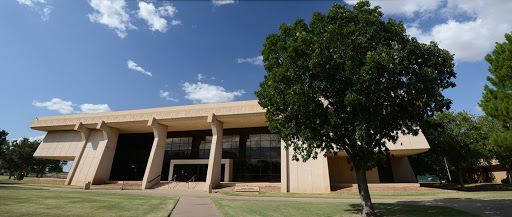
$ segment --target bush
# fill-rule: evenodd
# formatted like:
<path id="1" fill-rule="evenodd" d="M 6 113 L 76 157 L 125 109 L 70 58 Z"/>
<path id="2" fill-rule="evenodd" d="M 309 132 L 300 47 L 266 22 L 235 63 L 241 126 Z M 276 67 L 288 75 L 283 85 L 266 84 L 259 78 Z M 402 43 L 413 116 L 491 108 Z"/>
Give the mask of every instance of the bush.
<path id="1" fill-rule="evenodd" d="M 501 180 L 501 183 L 504 184 L 510 184 L 510 180 L 507 178 L 505 178 Z"/>

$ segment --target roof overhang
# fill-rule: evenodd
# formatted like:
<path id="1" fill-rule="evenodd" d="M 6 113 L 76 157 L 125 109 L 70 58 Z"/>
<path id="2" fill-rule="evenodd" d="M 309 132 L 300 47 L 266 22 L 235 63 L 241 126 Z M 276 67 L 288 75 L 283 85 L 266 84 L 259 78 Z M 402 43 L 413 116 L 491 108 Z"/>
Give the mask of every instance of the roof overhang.
<path id="1" fill-rule="evenodd" d="M 118 128 L 121 133 L 139 133 L 152 132 L 152 127 L 148 126 L 148 121 L 154 118 L 161 124 L 168 126 L 168 131 L 182 131 L 211 129 L 211 124 L 207 122 L 208 115 L 213 113 L 218 120 L 223 122 L 226 129 L 233 128 L 261 127 L 268 126 L 265 120 L 265 110 L 259 106 L 257 100 L 243 101 L 223 103 L 205 104 L 181 106 L 148 109 L 108 112 L 100 113 L 67 115 L 44 117 L 38 117 L 31 123 L 30 128 L 42 131 L 74 130 L 74 127 L 81 122 L 85 128 L 96 128 L 97 124 L 103 121 L 110 127 Z"/>

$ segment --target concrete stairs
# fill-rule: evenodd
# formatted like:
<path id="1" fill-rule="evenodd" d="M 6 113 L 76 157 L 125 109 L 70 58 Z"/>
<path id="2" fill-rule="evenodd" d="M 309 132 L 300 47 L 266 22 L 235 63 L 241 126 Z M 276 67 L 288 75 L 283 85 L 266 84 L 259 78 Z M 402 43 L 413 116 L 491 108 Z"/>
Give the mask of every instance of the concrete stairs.
<path id="1" fill-rule="evenodd" d="M 163 181 L 161 182 L 156 184 L 151 188 L 153 189 L 157 189 L 166 190 L 164 189 L 173 190 L 190 190 L 201 191 L 205 191 L 206 187 L 206 183 L 204 182 L 171 182 Z"/>

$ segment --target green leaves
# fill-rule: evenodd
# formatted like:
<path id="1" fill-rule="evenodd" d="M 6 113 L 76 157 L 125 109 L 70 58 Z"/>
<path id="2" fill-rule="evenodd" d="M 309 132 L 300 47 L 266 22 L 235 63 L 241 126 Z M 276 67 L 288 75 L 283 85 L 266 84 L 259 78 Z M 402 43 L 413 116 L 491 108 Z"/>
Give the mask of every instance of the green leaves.
<path id="1" fill-rule="evenodd" d="M 496 152 L 496 157 L 502 165 L 508 167 L 509 171 L 512 171 L 512 133 L 511 129 L 512 115 L 512 34 L 505 34 L 506 41 L 502 43 L 496 43 L 496 46 L 492 53 L 487 55 L 485 58 L 490 65 L 489 70 L 492 76 L 488 76 L 487 79 L 492 87 L 486 85 L 481 100 L 479 104 L 485 114 L 495 119 L 501 124 L 502 130 L 494 133 L 491 142 Z"/>
<path id="2" fill-rule="evenodd" d="M 435 43 L 423 44 L 405 34 L 403 23 L 390 19 L 386 22 L 381 19 L 383 15 L 378 7 L 371 8 L 369 2 L 363 0 L 350 10 L 344 5 L 334 4 L 327 14 L 315 13 L 308 26 L 301 18 L 292 25 L 281 24 L 279 34 L 272 34 L 267 37 L 262 51 L 265 68 L 268 73 L 256 94 L 262 107 L 267 109 L 266 117 L 271 130 L 278 133 L 288 146 L 292 147 L 296 157 L 305 160 L 316 157 L 318 153 L 328 154 L 343 151 L 347 153 L 350 160 L 357 169 L 368 170 L 373 168 L 389 155 L 384 141 L 397 141 L 399 131 L 405 134 L 414 134 L 418 132 L 417 124 L 435 112 L 448 108 L 451 102 L 442 95 L 442 90 L 456 85 L 450 80 L 455 77 L 453 57 L 448 51 L 439 48 Z"/>

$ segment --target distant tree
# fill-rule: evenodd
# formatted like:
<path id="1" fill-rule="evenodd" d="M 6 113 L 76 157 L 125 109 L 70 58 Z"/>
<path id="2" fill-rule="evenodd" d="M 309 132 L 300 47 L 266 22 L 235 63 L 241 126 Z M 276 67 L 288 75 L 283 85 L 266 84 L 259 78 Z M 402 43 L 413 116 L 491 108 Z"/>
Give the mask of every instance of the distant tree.
<path id="1" fill-rule="evenodd" d="M 46 172 L 62 172 L 62 167 L 67 163 L 66 161 L 43 159 L 34 158 L 33 155 L 37 149 L 40 143 L 40 140 L 31 141 L 26 138 L 22 138 L 18 140 L 14 140 L 5 143 L 8 145 L 2 145 L 2 150 L 4 150 L 0 158 L 2 161 L 2 166 L 8 169 L 10 173 L 10 177 L 17 173 L 19 178 L 21 174 L 36 173 L 36 176 L 40 177 Z"/>
<path id="2" fill-rule="evenodd" d="M 482 115 L 477 118 L 478 123 L 482 129 L 480 137 L 486 142 L 485 148 L 488 156 L 487 162 L 490 166 L 493 160 L 497 160 L 508 169 L 506 165 L 510 165 L 510 163 L 507 164 L 506 162 L 512 162 L 512 152 L 503 150 L 498 146 L 494 145 L 492 141 L 494 136 L 495 135 L 503 131 L 501 123 L 494 119 L 486 115 Z M 508 173 L 509 177 L 510 180 L 510 173 Z M 501 180 L 497 180 L 498 182 Z"/>
<path id="3" fill-rule="evenodd" d="M 9 166 L 7 163 L 8 159 L 8 155 L 7 154 L 10 148 L 9 143 L 7 139 L 8 132 L 4 131 L 6 130 L 1 130 L 0 133 L 0 169 L 8 169 L 9 171 Z M 9 175 L 9 179 L 11 178 Z"/>
<path id="4" fill-rule="evenodd" d="M 13 172 L 18 174 L 18 177 L 21 177 L 22 174 L 27 174 L 31 169 L 34 163 L 34 159 L 33 154 L 35 151 L 33 143 L 27 138 L 22 138 L 18 140 L 11 140 L 11 148 L 9 153 L 11 156 L 11 161 L 12 159 L 11 165 Z"/>
<path id="5" fill-rule="evenodd" d="M 3 131 L 0 131 L 0 164 L 1 168 L 6 168 L 9 172 L 9 180 L 15 173 L 15 171 L 17 167 L 17 163 L 13 154 L 14 152 L 12 146 L 12 144 L 6 138 L 8 134 L 5 130 L 1 130 Z"/>
<path id="6" fill-rule="evenodd" d="M 293 159 L 297 161 L 299 155 L 303 161 L 317 157 L 319 153 L 327 154 L 341 152 L 345 152 L 356 174 L 363 216 L 376 216 L 368 189 L 366 171 L 374 168 L 390 156 L 389 150 L 386 146 L 386 141 L 397 142 L 400 135 L 415 134 L 419 133 L 418 123 L 435 112 L 447 108 L 451 102 L 443 96 L 442 90 L 455 86 L 451 79 L 455 77 L 453 57 L 448 51 L 439 48 L 436 43 L 424 44 L 407 35 L 403 23 L 390 19 L 386 22 L 381 19 L 383 14 L 378 7 L 371 8 L 369 1 L 361 1 L 354 6 L 352 10 L 335 3 L 327 14 L 315 13 L 309 25 L 299 18 L 293 25 L 280 25 L 280 34 L 270 34 L 266 39 L 262 53 L 267 73 L 256 94 L 262 107 L 267 109 L 266 116 L 271 131 L 279 133 L 279 137 L 294 151 Z"/>
<path id="7" fill-rule="evenodd" d="M 422 132 L 429 142 L 430 148 L 428 151 L 419 154 L 413 155 L 408 157 L 410 161 L 412 167 L 416 175 L 436 175 L 439 179 L 440 184 L 443 177 L 447 177 L 447 173 L 446 166 L 444 162 L 445 157 L 445 153 L 447 153 L 449 148 L 443 144 L 441 140 L 437 139 L 432 139 L 442 132 L 443 128 L 443 124 L 437 121 L 436 122 L 434 118 L 430 118 L 421 124 Z"/>
<path id="8" fill-rule="evenodd" d="M 485 85 L 483 95 L 479 105 L 485 113 L 487 115 L 495 119 L 500 123 L 502 128 L 492 136 L 491 143 L 497 154 L 496 157 L 499 161 L 501 165 L 505 166 L 508 170 L 508 175 L 509 181 L 512 181 L 511 177 L 512 171 L 512 132 L 511 128 L 512 116 L 512 34 L 505 34 L 506 41 L 502 43 L 497 43 L 492 53 L 486 55 L 485 59 L 490 65 L 488 70 L 493 75 L 486 77 L 492 87 Z"/>
<path id="9" fill-rule="evenodd" d="M 426 152 L 413 157 L 413 163 L 418 165 L 412 166 L 415 168 L 422 166 L 434 173 L 440 173 L 445 167 L 444 159 L 446 159 L 451 168 L 455 170 L 459 183 L 464 189 L 464 176 L 470 169 L 474 168 L 482 163 L 491 159 L 492 150 L 489 145 L 490 132 L 495 128 L 487 117 L 477 117 L 467 112 L 442 112 L 437 114 L 428 121 L 428 125 L 424 124 L 422 128 L 426 138 L 432 148 Z"/>
<path id="10" fill-rule="evenodd" d="M 46 159 L 34 158 L 34 163 L 31 172 L 35 173 L 37 178 L 38 177 L 42 177 L 46 172 L 51 173 L 59 173 L 63 172 L 63 168 L 67 163 L 67 161 Z"/>

